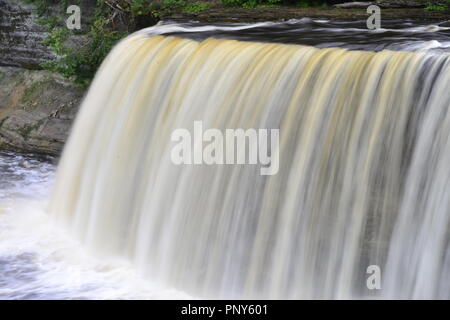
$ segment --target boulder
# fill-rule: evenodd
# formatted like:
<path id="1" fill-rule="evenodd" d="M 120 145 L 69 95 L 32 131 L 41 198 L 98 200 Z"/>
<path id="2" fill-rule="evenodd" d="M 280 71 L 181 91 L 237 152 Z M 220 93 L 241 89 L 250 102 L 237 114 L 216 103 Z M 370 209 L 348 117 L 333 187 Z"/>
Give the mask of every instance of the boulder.
<path id="1" fill-rule="evenodd" d="M 378 0 L 377 2 L 376 0 L 376 5 L 380 6 L 382 8 L 420 8 L 425 7 L 425 1 L 415 0 Z"/>
<path id="2" fill-rule="evenodd" d="M 343 3 L 334 5 L 334 7 L 339 8 L 344 8 L 348 9 L 353 8 L 365 8 L 375 3 L 373 2 L 346 2 L 348 3 Z"/>
<path id="3" fill-rule="evenodd" d="M 84 90 L 76 86 L 70 81 L 57 74 L 48 71 L 38 70 L 28 70 L 11 67 L 0 67 L 0 148 L 56 155 L 60 153 L 68 136 L 79 106 L 83 96 Z"/>

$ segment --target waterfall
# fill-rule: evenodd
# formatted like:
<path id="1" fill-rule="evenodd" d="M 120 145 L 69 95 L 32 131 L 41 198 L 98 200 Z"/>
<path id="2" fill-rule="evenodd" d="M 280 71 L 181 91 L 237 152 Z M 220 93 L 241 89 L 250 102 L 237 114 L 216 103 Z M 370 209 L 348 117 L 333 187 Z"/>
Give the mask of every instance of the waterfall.
<path id="1" fill-rule="evenodd" d="M 127 258 L 148 278 L 201 297 L 212 298 L 347 298 L 379 297 L 394 298 L 450 298 L 450 103 L 450 58 L 448 54 L 392 51 L 352 51 L 336 48 L 320 49 L 306 46 L 210 39 L 199 42 L 170 36 L 148 36 L 142 31 L 123 40 L 105 60 L 87 94 L 60 162 L 50 211 L 57 221 L 65 225 L 97 256 Z M 195 121 L 202 121 L 204 128 L 227 129 L 279 129 L 279 171 L 273 175 L 260 175 L 261 164 L 177 165 L 171 161 L 172 131 L 181 128 L 192 130 Z M 367 269 L 371 265 L 380 266 L 382 283 L 381 290 L 369 290 L 366 285 Z"/>

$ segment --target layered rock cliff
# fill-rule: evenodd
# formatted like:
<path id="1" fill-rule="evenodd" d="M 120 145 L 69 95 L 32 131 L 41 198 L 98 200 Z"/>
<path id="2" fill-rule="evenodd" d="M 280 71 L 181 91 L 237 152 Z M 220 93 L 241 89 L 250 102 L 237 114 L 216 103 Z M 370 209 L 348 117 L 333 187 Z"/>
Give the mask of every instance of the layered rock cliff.
<path id="1" fill-rule="evenodd" d="M 53 154 L 59 154 L 69 133 L 71 125 L 78 109 L 84 90 L 76 86 L 70 81 L 55 73 L 38 69 L 42 69 L 42 63 L 54 60 L 57 56 L 46 46 L 42 42 L 49 35 L 45 27 L 39 25 L 35 7 L 22 1 L 0 0 L 0 148 L 5 148 L 33 152 Z"/>
<path id="2" fill-rule="evenodd" d="M 12 66 L 35 69 L 38 69 L 42 63 L 53 60 L 55 56 L 50 49 L 43 44 L 42 40 L 46 38 L 48 34 L 44 27 L 38 25 L 34 6 L 22 2 L 1 0 L 0 1 L 0 65 Z"/>

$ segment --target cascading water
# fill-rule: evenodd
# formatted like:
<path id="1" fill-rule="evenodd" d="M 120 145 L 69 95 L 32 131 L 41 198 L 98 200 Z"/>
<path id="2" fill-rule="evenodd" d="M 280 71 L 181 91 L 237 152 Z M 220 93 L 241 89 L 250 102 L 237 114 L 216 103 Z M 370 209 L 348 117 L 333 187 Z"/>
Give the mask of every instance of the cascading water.
<path id="1" fill-rule="evenodd" d="M 324 49 L 303 46 L 210 39 L 199 42 L 175 37 L 147 36 L 142 32 L 131 36 L 117 46 L 103 64 L 86 97 L 60 164 L 51 209 L 52 214 L 71 228 L 96 255 L 127 257 L 149 278 L 202 297 L 223 298 L 359 298 L 376 295 L 388 298 L 449 298 L 450 256 L 449 234 L 450 178 L 450 58 L 448 54 L 391 51 L 373 52 L 332 48 Z M 171 133 L 178 128 L 191 129 L 196 120 L 202 120 L 205 128 L 257 128 L 280 129 L 279 171 L 276 175 L 260 176 L 259 165 L 175 165 L 171 160 Z M 379 265 L 382 271 L 382 290 L 368 290 L 366 286 L 368 265 Z"/>

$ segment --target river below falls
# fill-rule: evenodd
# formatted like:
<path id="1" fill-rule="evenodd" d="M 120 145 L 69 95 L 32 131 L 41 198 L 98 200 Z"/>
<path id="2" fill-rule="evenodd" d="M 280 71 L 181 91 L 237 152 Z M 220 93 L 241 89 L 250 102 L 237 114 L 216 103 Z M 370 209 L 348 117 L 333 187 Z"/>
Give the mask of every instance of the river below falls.
<path id="1" fill-rule="evenodd" d="M 54 224 L 51 218 L 46 212 L 46 207 L 52 187 L 55 170 L 54 159 L 6 152 L 0 152 L 0 299 L 176 299 L 193 298 L 188 295 L 173 289 L 163 288 L 154 283 L 142 279 L 126 261 L 100 261 L 88 254 L 76 240 L 66 234 L 59 226 Z"/>

